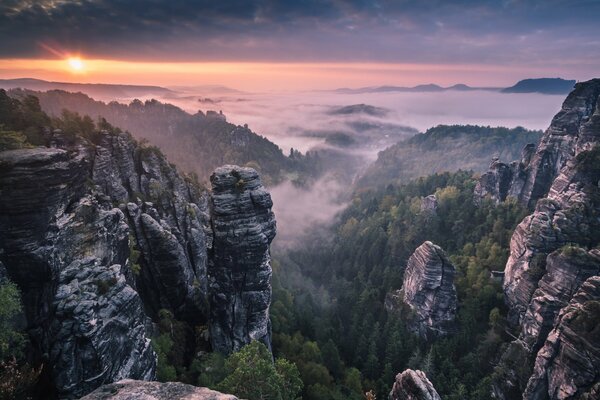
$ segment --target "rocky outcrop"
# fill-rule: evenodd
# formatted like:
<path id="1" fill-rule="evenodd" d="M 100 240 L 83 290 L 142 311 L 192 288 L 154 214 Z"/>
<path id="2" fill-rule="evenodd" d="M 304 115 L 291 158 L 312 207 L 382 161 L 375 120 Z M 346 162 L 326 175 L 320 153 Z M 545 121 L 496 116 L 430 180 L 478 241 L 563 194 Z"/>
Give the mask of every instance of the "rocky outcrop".
<path id="1" fill-rule="evenodd" d="M 86 396 L 82 397 L 81 400 L 135 400 L 139 399 L 166 400 L 239 400 L 235 396 L 224 394 L 205 388 L 199 387 L 177 382 L 169 382 L 165 383 L 128 380 L 123 380 L 118 382 L 102 386 Z"/>
<path id="2" fill-rule="evenodd" d="M 533 144 L 525 148 L 520 162 L 514 162 L 509 165 L 493 161 L 488 172 L 482 176 L 476 188 L 474 196 L 476 203 L 488 195 L 496 201 L 502 201 L 508 196 L 516 198 L 520 203 L 533 208 L 537 201 L 547 195 L 550 188 L 564 166 L 578 154 L 582 151 L 590 148 L 599 141 L 598 128 L 600 122 L 598 113 L 600 90 L 600 79 L 596 79 L 581 83 L 578 83 L 563 103 L 561 111 L 554 117 L 549 128 L 545 132 L 538 146 L 533 151 Z"/>
<path id="3" fill-rule="evenodd" d="M 270 348 L 270 330 L 269 309 L 271 297 L 271 271 L 269 246 L 275 235 L 276 229 L 271 198 L 263 186 L 255 170 L 233 166 L 225 166 L 217 169 L 211 178 L 213 196 L 211 200 L 212 224 L 214 235 L 214 241 L 208 270 L 211 317 L 210 329 L 213 348 L 226 354 L 238 350 L 252 340 L 258 340 L 264 343 Z"/>
<path id="4" fill-rule="evenodd" d="M 270 198 L 254 170 L 231 167 L 214 175 L 214 198 L 194 181 L 180 175 L 156 148 L 139 145 L 126 133 L 95 132 L 90 140 L 47 131 L 48 141 L 56 147 L 0 151 L 0 261 L 8 276 L 21 288 L 33 362 L 44 365 L 43 380 L 52 382 L 53 388 L 46 388 L 47 394 L 67 398 L 79 397 L 103 384 L 126 378 L 154 379 L 156 359 L 149 340 L 160 309 L 167 309 L 179 320 L 193 326 L 210 325 L 216 328 L 212 340 L 217 350 L 228 352 L 255 338 L 270 345 L 269 319 L 270 285 L 269 245 L 276 231 Z M 213 312 L 209 311 L 209 265 L 212 279 L 210 295 Z M 227 316 L 222 316 L 224 304 L 221 299 L 228 301 Z"/>
<path id="5" fill-rule="evenodd" d="M 451 264 L 443 250 L 439 246 L 427 241 L 416 249 L 409 259 L 405 270 L 402 291 L 402 301 L 410 310 L 407 317 L 409 328 L 425 338 L 430 338 L 447 335 L 453 331 L 457 307 L 457 297 L 454 283 L 455 267 Z"/>
<path id="6" fill-rule="evenodd" d="M 532 155 L 535 150 L 535 145 L 529 143 L 523 150 L 520 162 L 514 161 L 509 164 L 500 162 L 498 158 L 494 158 L 491 163 L 488 172 L 482 175 L 478 181 L 474 190 L 474 200 L 476 204 L 480 204 L 483 199 L 488 198 L 492 199 L 496 204 L 504 201 L 509 197 L 518 198 L 526 181 L 527 176 L 524 170 Z"/>
<path id="7" fill-rule="evenodd" d="M 571 371 L 553 372 L 555 386 L 548 391 L 531 389 L 540 357 L 549 351 L 548 342 L 560 326 L 560 317 L 585 280 L 600 273 L 600 252 L 597 247 L 600 241 L 600 136 L 600 79 L 578 85 L 565 102 L 562 110 L 553 120 L 531 160 L 527 182 L 520 197 L 530 204 L 543 195 L 547 196 L 537 201 L 534 212 L 519 224 L 511 238 L 510 255 L 505 269 L 504 288 L 506 302 L 509 308 L 509 321 L 520 331 L 518 339 L 510 343 L 497 368 L 493 388 L 494 398 L 503 399 L 520 398 L 526 387 L 530 399 L 571 398 L 566 392 L 582 393 L 573 379 Z M 600 370 L 597 358 L 588 359 L 585 354 L 571 352 L 571 364 L 563 366 L 576 370 L 579 362 L 596 371 Z M 596 383 L 600 374 L 596 374 Z"/>
<path id="8" fill-rule="evenodd" d="M 397 375 L 391 391 L 389 397 L 390 400 L 441 400 L 439 395 L 427 377 L 425 373 L 419 370 L 414 370 L 408 369 Z"/>
<path id="9" fill-rule="evenodd" d="M 549 335 L 544 345 L 537 355 L 533 372 L 523 396 L 523 400 L 593 399 L 600 393 L 600 276 L 594 276 L 585 281 L 577 293 L 570 302 L 560 313 L 555 327 Z"/>
<path id="10" fill-rule="evenodd" d="M 10 278 L 17 283 L 22 291 L 30 338 L 36 352 L 47 367 L 60 397 L 80 396 L 104 382 L 117 380 L 126 377 L 149 379 L 154 376 L 155 358 L 147 337 L 145 315 L 140 297 L 127 281 L 125 271 L 128 267 L 128 227 L 123 212 L 95 196 L 82 194 L 86 191 L 85 178 L 91 162 L 84 147 L 72 152 L 60 149 L 35 149 L 17 150 L 0 153 L 0 187 L 4 188 L 0 201 L 0 256 Z"/>
<path id="11" fill-rule="evenodd" d="M 437 209 L 438 206 L 438 202 L 437 198 L 435 194 L 431 194 L 421 199 L 421 204 L 420 209 L 422 213 L 435 213 Z"/>

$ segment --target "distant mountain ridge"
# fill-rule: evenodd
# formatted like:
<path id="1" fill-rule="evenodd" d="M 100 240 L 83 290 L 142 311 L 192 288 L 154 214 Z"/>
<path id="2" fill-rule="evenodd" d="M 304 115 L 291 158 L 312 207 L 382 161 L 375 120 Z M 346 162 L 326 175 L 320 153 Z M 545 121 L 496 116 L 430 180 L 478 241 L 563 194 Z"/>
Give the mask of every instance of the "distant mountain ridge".
<path id="1" fill-rule="evenodd" d="M 334 90 L 334 92 L 344 94 L 384 93 L 393 92 L 417 92 L 434 92 L 457 91 L 473 91 L 477 90 L 486 91 L 498 91 L 502 93 L 531 93 L 554 94 L 567 94 L 572 90 L 576 82 L 575 80 L 567 80 L 560 78 L 531 78 L 521 80 L 514 85 L 506 88 L 498 87 L 474 87 L 461 83 L 446 87 L 435 84 L 423 84 L 411 87 L 387 85 L 379 86 L 356 88 L 342 88 Z"/>
<path id="2" fill-rule="evenodd" d="M 556 94 L 569 94 L 576 84 L 576 80 L 567 80 L 560 78 L 539 78 L 537 79 L 525 79 L 518 82 L 513 86 L 508 88 L 502 89 L 502 93 L 533 93 Z"/>
<path id="3" fill-rule="evenodd" d="M 19 88 L 38 91 L 61 90 L 72 92 L 82 92 L 92 97 L 106 99 L 126 98 L 156 95 L 172 95 L 176 93 L 171 90 L 160 86 L 144 85 L 111 84 L 81 83 L 55 82 L 31 78 L 20 78 L 16 79 L 0 79 L 0 87 L 7 90 Z"/>

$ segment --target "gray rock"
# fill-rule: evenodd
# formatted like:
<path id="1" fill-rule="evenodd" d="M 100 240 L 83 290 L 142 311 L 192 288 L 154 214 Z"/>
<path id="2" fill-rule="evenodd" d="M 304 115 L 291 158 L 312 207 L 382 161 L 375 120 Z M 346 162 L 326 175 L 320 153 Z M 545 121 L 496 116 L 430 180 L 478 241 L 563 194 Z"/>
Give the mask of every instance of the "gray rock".
<path id="1" fill-rule="evenodd" d="M 275 234 L 275 222 L 271 209 L 271 200 L 254 170 L 227 167 L 225 172 L 217 171 L 213 182 L 215 193 L 210 202 L 208 193 L 190 180 L 182 177 L 157 149 L 140 146 L 128 134 L 98 133 L 93 143 L 56 132 L 53 137 L 54 148 L 37 148 L 0 152 L 0 262 L 7 276 L 21 288 L 33 363 L 43 364 L 57 395 L 63 398 L 79 397 L 101 385 L 126 378 L 154 379 L 156 357 L 149 343 L 150 318 L 157 320 L 159 309 L 168 309 L 177 319 L 193 326 L 212 325 L 214 349 L 228 353 L 255 338 L 270 346 L 269 306 L 271 297 L 269 245 Z M 211 300 L 214 309 L 209 313 L 209 257 L 212 268 Z M 236 305 L 223 313 L 221 299 Z M 239 171 L 239 179 L 227 174 L 234 170 Z"/>
<path id="2" fill-rule="evenodd" d="M 420 208 L 421 212 L 428 213 L 435 213 L 437 209 L 438 203 L 437 198 L 434 193 L 421 199 L 421 206 Z"/>
<path id="3" fill-rule="evenodd" d="M 586 280 L 567 307 L 561 310 L 555 327 L 549 335 L 544 345 L 537 355 L 533 372 L 523 396 L 523 400 L 554 400 L 587 398 L 591 399 L 600 392 L 600 332 L 598 326 L 600 319 L 600 276 L 595 276 Z"/>
<path id="4" fill-rule="evenodd" d="M 405 270 L 402 291 L 402 301 L 412 310 L 408 319 L 408 324 L 410 328 L 424 338 L 430 338 L 447 335 L 453 331 L 457 308 L 457 297 L 454 282 L 455 267 L 451 264 L 443 250 L 439 246 L 427 241 L 416 249 L 409 259 Z"/>
<path id="5" fill-rule="evenodd" d="M 123 380 L 118 382 L 102 386 L 86 396 L 82 397 L 81 400 L 106 400 L 110 399 L 115 400 L 239 400 L 234 396 L 220 393 L 206 388 L 194 386 L 177 382 L 169 382 L 165 383 L 128 380 Z"/>
<path id="6" fill-rule="evenodd" d="M 514 162 L 509 165 L 494 160 L 490 166 L 490 170 L 481 177 L 474 191 L 474 199 L 476 203 L 488 196 L 497 201 L 503 201 L 508 197 L 513 197 L 526 206 L 533 208 L 538 200 L 545 197 L 563 167 L 578 154 L 583 151 L 591 149 L 600 139 L 598 132 L 600 127 L 600 103 L 598 99 L 600 95 L 600 79 L 594 79 L 586 82 L 578 83 L 563 103 L 561 110 L 554 118 L 535 149 L 533 145 L 527 145 L 524 150 L 520 162 Z"/>
<path id="7" fill-rule="evenodd" d="M 598 168 L 600 135 L 600 79 L 579 84 L 563 105 L 562 111 L 557 114 L 531 159 L 528 169 L 528 179 L 520 198 L 524 203 L 532 204 L 537 200 L 534 212 L 523 220 L 515 230 L 511 239 L 510 254 L 505 270 L 504 285 L 505 298 L 509 309 L 509 321 L 520 329 L 519 338 L 511 343 L 500 360 L 493 384 L 494 397 L 500 399 L 520 398 L 527 386 L 528 398 L 542 399 L 555 398 L 573 398 L 566 394 L 571 388 L 559 394 L 558 387 L 573 388 L 571 372 L 565 371 L 554 375 L 555 387 L 545 395 L 540 394 L 545 390 L 532 389 L 531 376 L 539 375 L 538 361 L 548 350 L 548 342 L 559 327 L 561 314 L 586 279 L 600 273 L 600 251 L 596 248 L 600 242 L 600 172 Z M 571 353 L 573 359 L 565 368 L 590 361 L 584 356 L 577 362 L 578 353 Z M 598 371 L 600 364 L 594 357 L 588 366 Z"/>
<path id="8" fill-rule="evenodd" d="M 270 194 L 264 189 L 255 169 L 232 166 L 225 166 L 217 169 L 211 177 L 212 189 L 211 212 L 214 240 L 208 266 L 210 307 L 211 311 L 210 330 L 213 349 L 228 354 L 239 349 L 252 340 L 258 340 L 264 343 L 270 348 L 270 330 L 269 309 L 271 298 L 271 271 L 269 246 L 276 233 L 276 227 Z"/>
<path id="9" fill-rule="evenodd" d="M 407 369 L 396 376 L 392 389 L 389 395 L 389 400 L 441 400 L 439 395 L 427 377 L 425 373 L 419 370 L 415 370 Z"/>

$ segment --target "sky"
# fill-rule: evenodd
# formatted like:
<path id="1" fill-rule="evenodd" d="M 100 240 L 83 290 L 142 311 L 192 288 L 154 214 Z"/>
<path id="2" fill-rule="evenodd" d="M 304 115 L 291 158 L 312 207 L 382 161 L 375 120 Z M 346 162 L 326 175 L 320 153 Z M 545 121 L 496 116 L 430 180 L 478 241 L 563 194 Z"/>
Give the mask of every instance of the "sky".
<path id="1" fill-rule="evenodd" d="M 234 0 L 228 1 L 134 0 L 0 0 L 0 78 L 32 77 L 73 82 L 103 82 L 169 85 L 223 84 L 245 90 L 307 89 L 368 86 L 388 84 L 411 85 L 430 82 L 447 85 L 461 82 L 478 86 L 506 86 L 526 77 L 560 77 L 583 80 L 595 77 L 600 70 L 600 0 L 466 0 L 376 1 L 354 0 Z M 80 58 L 82 63 L 74 65 L 68 58 Z"/>

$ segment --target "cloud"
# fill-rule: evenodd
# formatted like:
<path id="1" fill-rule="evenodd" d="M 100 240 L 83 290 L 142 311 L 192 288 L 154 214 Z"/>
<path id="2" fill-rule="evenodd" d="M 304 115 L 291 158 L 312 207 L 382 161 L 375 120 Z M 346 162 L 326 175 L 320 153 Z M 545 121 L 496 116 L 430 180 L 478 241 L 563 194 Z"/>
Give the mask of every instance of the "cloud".
<path id="1" fill-rule="evenodd" d="M 454 0 L 397 1 L 333 0 L 280 1 L 270 0 L 191 1 L 175 0 L 84 0 L 72 1 L 50 0 L 7 0 L 0 5 L 0 57 L 37 57 L 46 54 L 39 43 L 67 51 L 83 51 L 97 57 L 148 59 L 193 60 L 364 61 L 428 62 L 543 63 L 564 63 L 565 55 L 574 62 L 590 64 L 590 69 L 600 63 L 599 52 L 589 51 L 600 46 L 600 40 L 597 35 L 597 16 L 600 12 L 600 1 L 524 0 Z"/>

